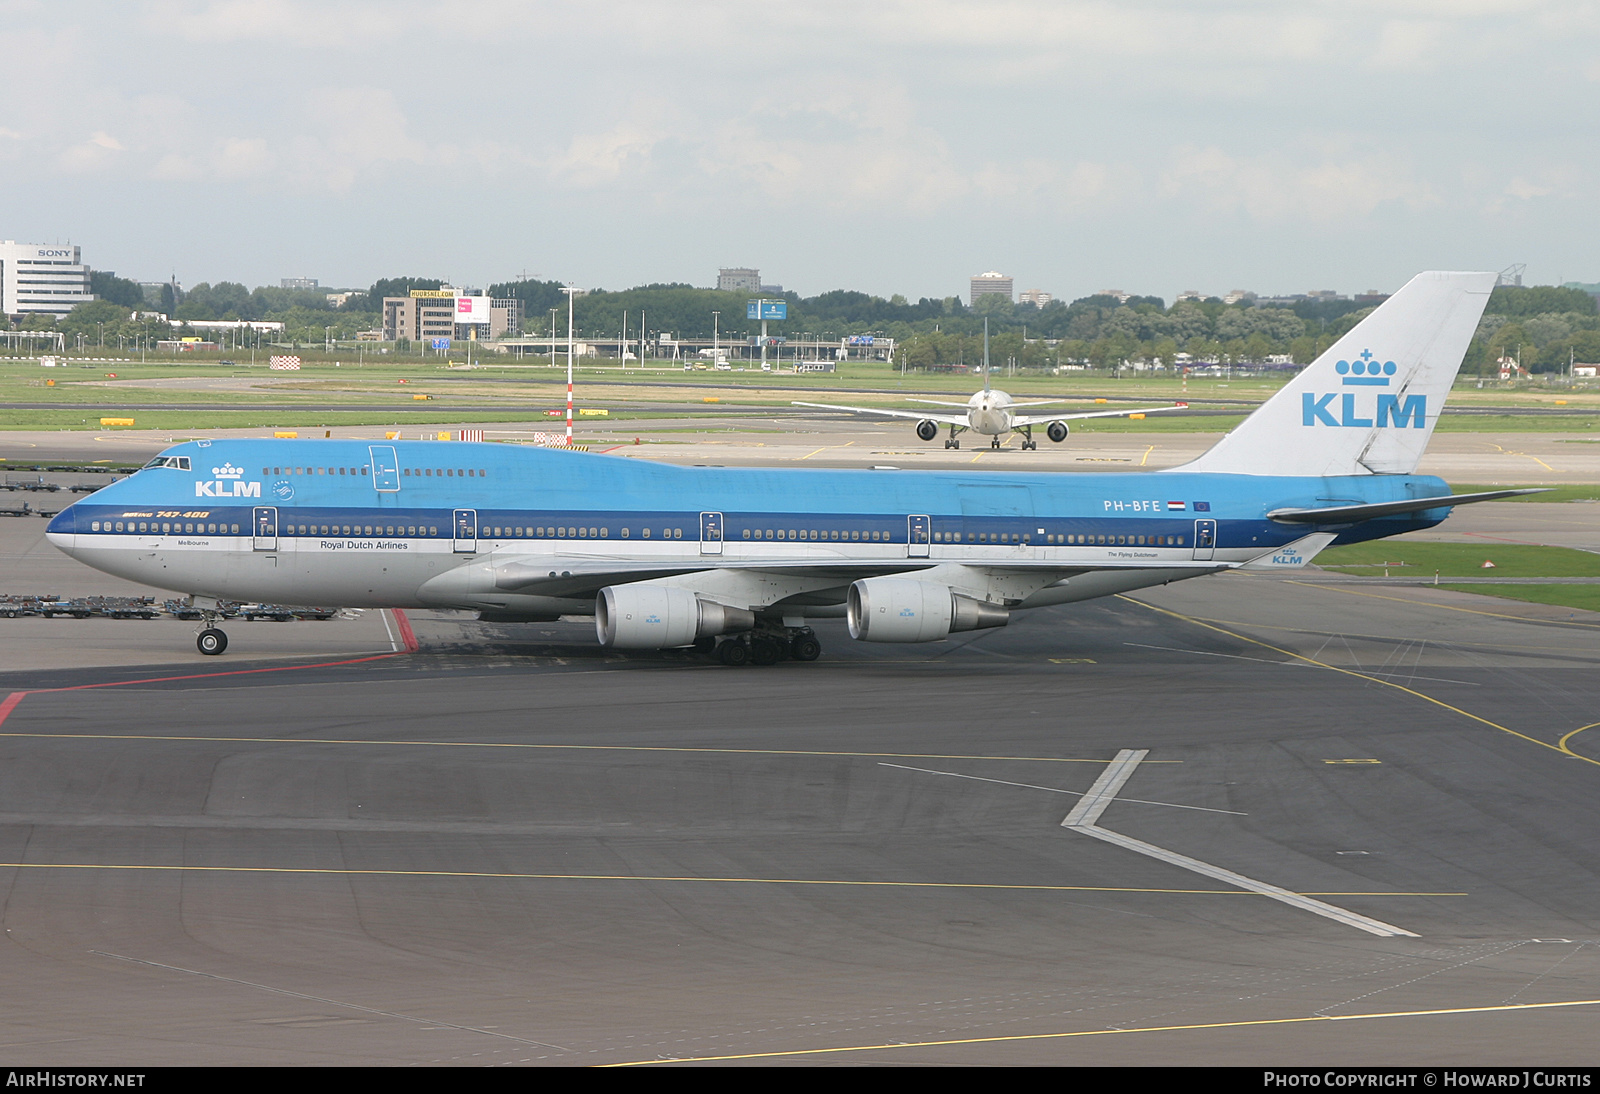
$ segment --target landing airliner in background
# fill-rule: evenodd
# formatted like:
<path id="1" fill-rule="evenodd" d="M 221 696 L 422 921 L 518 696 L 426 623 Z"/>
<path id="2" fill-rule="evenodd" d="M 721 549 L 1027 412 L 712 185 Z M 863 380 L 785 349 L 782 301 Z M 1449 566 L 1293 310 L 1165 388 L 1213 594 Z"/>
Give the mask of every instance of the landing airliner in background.
<path id="1" fill-rule="evenodd" d="M 1164 412 L 1187 408 L 1188 403 L 1180 402 L 1168 406 L 1048 415 L 1018 415 L 1013 412 L 1020 408 L 1057 404 L 1068 400 L 1060 399 L 1016 403 L 1008 393 L 991 387 L 987 319 L 984 328 L 983 388 L 962 404 L 916 397 L 906 401 L 963 409 L 965 413 L 958 415 L 917 412 L 796 401 L 791 405 L 916 420 L 916 435 L 925 442 L 935 440 L 941 423 L 948 425 L 951 431 L 943 446 L 947 449 L 960 447 L 959 434 L 969 429 L 992 438 L 991 448 L 1001 448 L 1001 437 L 1010 432 L 1020 432 L 1024 437 L 1021 447 L 1025 450 L 1038 448 L 1032 436 L 1033 425 L 1045 425 L 1048 438 L 1055 443 L 1063 442 L 1070 433 L 1066 422 L 1072 420 Z"/>
<path id="2" fill-rule="evenodd" d="M 1202 456 L 1183 467 L 1154 472 L 1100 473 L 921 472 L 679 467 L 569 451 L 478 443 L 263 440 L 194 441 L 170 447 L 141 471 L 72 505 L 51 522 L 47 537 L 67 554 L 111 574 L 189 594 L 206 619 L 197 641 L 201 653 L 221 653 L 227 638 L 214 626 L 221 599 L 359 607 L 472 609 L 491 622 L 593 615 L 601 644 L 623 650 L 703 645 L 729 664 L 816 659 L 821 648 L 807 620 L 845 616 L 853 639 L 917 643 L 1007 623 L 1012 612 L 1097 597 L 1230 569 L 1302 567 L 1327 545 L 1380 538 L 1439 524 L 1454 505 L 1522 493 L 1508 490 L 1452 496 L 1443 480 L 1414 473 L 1496 278 L 1492 273 L 1424 273 L 1412 280 Z"/>
<path id="3" fill-rule="evenodd" d="M 985 371 L 985 387 L 963 404 L 916 398 L 907 401 L 966 409 L 964 414 L 956 415 L 813 403 L 796 401 L 791 405 L 917 420 L 916 433 L 925 442 L 936 438 L 941 423 L 951 428 L 944 448 L 960 448 L 959 434 L 969 429 L 992 438 L 991 447 L 998 449 L 1005 434 L 1013 431 L 1023 434 L 1022 449 L 1037 449 L 1037 443 L 1031 435 L 1034 425 L 1044 425 L 1049 439 L 1059 444 L 1070 434 L 1066 421 L 1089 418 L 1112 417 L 1163 412 L 1188 408 L 1183 402 L 1165 406 L 1047 415 L 1016 415 L 1015 409 L 1066 402 L 1062 399 L 1020 403 L 1014 402 L 1008 393 L 990 387 Z"/>

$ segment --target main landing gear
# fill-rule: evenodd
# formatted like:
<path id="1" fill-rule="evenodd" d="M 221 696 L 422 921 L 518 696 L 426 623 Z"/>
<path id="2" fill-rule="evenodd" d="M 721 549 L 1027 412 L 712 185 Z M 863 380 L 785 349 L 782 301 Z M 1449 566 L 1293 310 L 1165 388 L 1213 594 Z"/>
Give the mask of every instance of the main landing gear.
<path id="1" fill-rule="evenodd" d="M 960 449 L 960 443 L 957 437 L 959 433 L 965 431 L 965 427 L 958 426 L 952 423 L 950 426 L 950 435 L 943 446 L 947 449 Z"/>
<path id="2" fill-rule="evenodd" d="M 1032 439 L 1031 426 L 1025 426 L 1021 428 L 1024 439 L 1021 445 L 1022 450 L 1037 450 L 1037 442 Z"/>
<path id="3" fill-rule="evenodd" d="M 200 653 L 206 655 L 219 655 L 226 650 L 228 642 L 227 636 L 222 630 L 212 627 L 206 627 L 198 633 L 196 643 Z"/>
<path id="4" fill-rule="evenodd" d="M 716 657 L 722 664 L 732 667 L 748 665 L 769 666 L 786 659 L 807 662 L 817 660 L 821 653 L 821 645 L 811 627 L 763 629 L 725 638 L 716 645 Z"/>

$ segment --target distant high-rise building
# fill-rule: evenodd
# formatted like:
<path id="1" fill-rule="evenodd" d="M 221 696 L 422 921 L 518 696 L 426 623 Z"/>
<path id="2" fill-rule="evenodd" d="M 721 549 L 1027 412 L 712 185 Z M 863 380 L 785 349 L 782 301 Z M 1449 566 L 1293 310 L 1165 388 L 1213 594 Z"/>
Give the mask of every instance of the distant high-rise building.
<path id="1" fill-rule="evenodd" d="M 989 295 L 1003 295 L 1009 301 L 1013 299 L 1014 285 L 1013 278 L 995 271 L 990 271 L 970 278 L 969 303 L 975 304 L 980 296 Z"/>
<path id="2" fill-rule="evenodd" d="M 1200 301 L 1206 298 L 1199 290 L 1184 290 L 1177 295 L 1176 302 L 1193 301 Z"/>
<path id="3" fill-rule="evenodd" d="M 1018 299 L 1020 303 L 1030 303 L 1040 308 L 1050 303 L 1054 299 L 1052 294 L 1039 289 L 1031 289 L 1021 292 Z"/>
<path id="4" fill-rule="evenodd" d="M 719 270 L 717 286 L 718 291 L 735 292 L 761 293 L 760 270 L 751 268 L 724 268 Z"/>
<path id="5" fill-rule="evenodd" d="M 319 282 L 317 278 L 284 278 L 280 280 L 280 288 L 287 289 L 314 290 L 319 289 Z"/>
<path id="6" fill-rule="evenodd" d="M 0 244 L 0 311 L 7 315 L 47 314 L 57 316 L 64 315 L 78 304 L 94 300 L 90 287 L 90 269 L 81 263 L 79 247 L 18 243 L 7 240 Z"/>

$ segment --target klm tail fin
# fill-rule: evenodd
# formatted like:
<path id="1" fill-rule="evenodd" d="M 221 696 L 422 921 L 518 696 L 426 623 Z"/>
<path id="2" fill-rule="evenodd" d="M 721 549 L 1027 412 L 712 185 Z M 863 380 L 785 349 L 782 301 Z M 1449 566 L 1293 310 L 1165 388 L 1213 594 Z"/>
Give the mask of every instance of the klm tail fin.
<path id="1" fill-rule="evenodd" d="M 1428 272 L 1417 275 L 1201 457 L 1175 470 L 1258 475 L 1313 476 L 1414 473 L 1496 281 L 1494 273 Z"/>

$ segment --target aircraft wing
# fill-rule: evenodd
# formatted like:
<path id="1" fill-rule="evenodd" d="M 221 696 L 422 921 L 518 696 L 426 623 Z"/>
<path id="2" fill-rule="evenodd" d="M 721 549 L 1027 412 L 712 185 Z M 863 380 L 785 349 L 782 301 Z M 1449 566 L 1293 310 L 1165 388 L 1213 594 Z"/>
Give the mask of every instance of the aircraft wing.
<path id="1" fill-rule="evenodd" d="M 948 565 L 950 560 L 932 559 L 834 560 L 812 559 L 785 561 L 771 560 L 736 562 L 710 555 L 698 564 L 631 563 L 623 560 L 545 558 L 488 560 L 443 573 L 428 583 L 436 592 L 447 593 L 457 585 L 451 574 L 467 578 L 469 571 L 488 572 L 493 592 L 484 589 L 480 578 L 471 581 L 473 599 L 487 592 L 529 594 L 565 598 L 594 596 L 602 587 L 718 570 L 828 579 L 841 588 L 860 578 L 907 573 Z M 1148 563 L 1099 561 L 1089 565 L 1065 565 L 1059 560 L 1012 560 L 971 566 L 987 571 L 1050 574 L 1059 579 L 1098 570 L 1135 570 L 1148 568 Z M 1236 567 L 1237 563 L 1212 561 L 1164 560 L 1161 567 L 1209 572 Z"/>
<path id="2" fill-rule="evenodd" d="M 885 416 L 914 420 L 928 420 L 966 427 L 969 423 L 968 415 L 953 415 L 912 411 L 901 411 L 872 408 L 809 403 L 796 401 L 792 405 L 850 412 L 854 413 Z"/>
<path id="3" fill-rule="evenodd" d="M 915 398 L 908 398 L 907 401 L 958 408 L 966 408 L 972 405 L 968 402 L 957 403 L 938 400 Z"/>
<path id="4" fill-rule="evenodd" d="M 1188 408 L 1186 402 L 1177 404 L 1150 408 L 1133 408 L 1103 411 L 1073 413 L 1069 414 L 1015 416 L 1012 420 L 1013 426 L 1028 426 L 1060 421 L 1168 412 Z"/>

